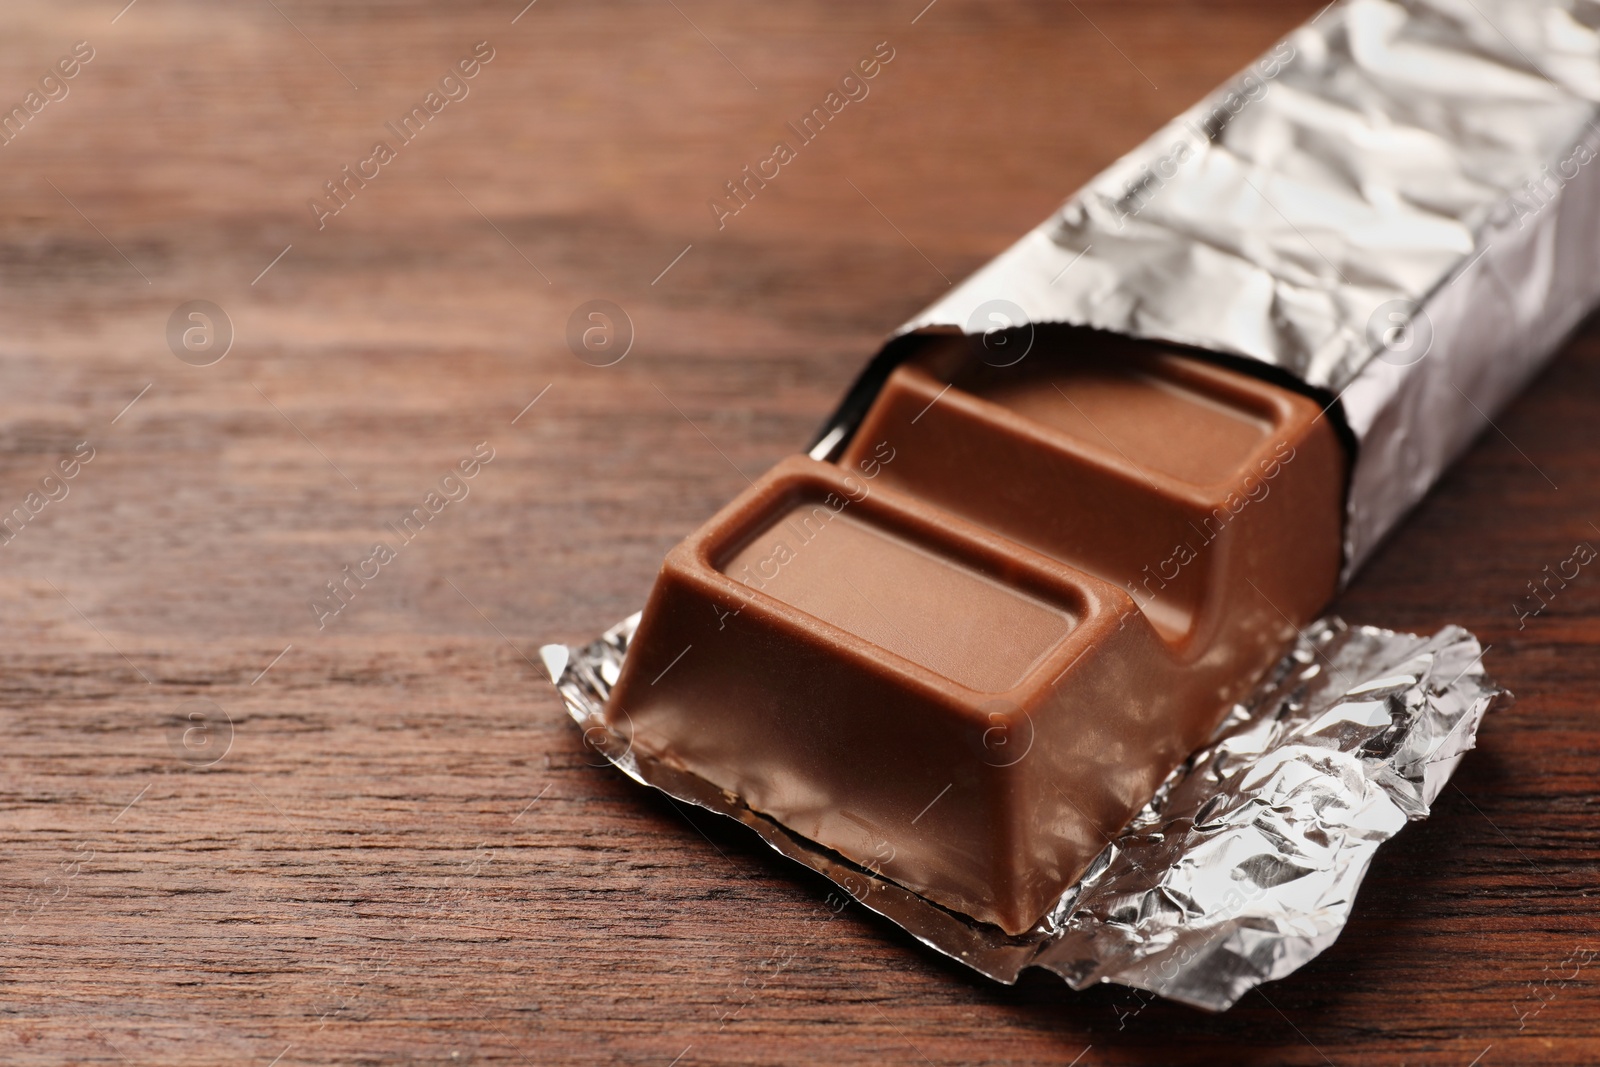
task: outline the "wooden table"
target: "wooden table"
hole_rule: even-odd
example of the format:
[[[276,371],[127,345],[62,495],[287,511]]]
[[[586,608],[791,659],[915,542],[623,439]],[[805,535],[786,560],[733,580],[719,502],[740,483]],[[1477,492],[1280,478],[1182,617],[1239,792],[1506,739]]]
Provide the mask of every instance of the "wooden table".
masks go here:
[[[729,1],[370,3],[8,0],[0,46],[0,102],[18,101],[80,40],[94,53],[0,154],[0,510],[40,505],[1,550],[0,1060],[8,1064],[917,1063],[1580,1064],[1600,1059],[1597,803],[1600,574],[1591,568],[1521,627],[1511,605],[1581,540],[1600,542],[1600,331],[1584,332],[1392,539],[1338,606],[1349,619],[1428,632],[1457,621],[1494,646],[1486,662],[1520,701],[1492,719],[1432,816],[1382,850],[1343,938],[1306,969],[1213,1017],[1109,987],[1077,994],[1047,975],[1001,989],[940,960],[867,913],[829,913],[824,884],[707,815],[688,815],[592,763],[536,661],[541,642],[586,639],[640,606],[664,551],[757,473],[799,447],[885,333],[1036,223],[1079,184],[1316,10],[1318,2],[987,4],[964,0],[747,6]],[[708,203],[882,41],[894,54],[870,86],[720,229]],[[477,449],[493,458],[332,616],[328,590]],[[568,316],[594,298],[625,308],[634,343],[620,364],[591,367],[568,350]],[[485,56],[409,143],[389,130],[480,41]],[[196,299],[222,308],[233,343],[218,363],[224,327],[172,315]],[[308,207],[337,178],[346,204]]]

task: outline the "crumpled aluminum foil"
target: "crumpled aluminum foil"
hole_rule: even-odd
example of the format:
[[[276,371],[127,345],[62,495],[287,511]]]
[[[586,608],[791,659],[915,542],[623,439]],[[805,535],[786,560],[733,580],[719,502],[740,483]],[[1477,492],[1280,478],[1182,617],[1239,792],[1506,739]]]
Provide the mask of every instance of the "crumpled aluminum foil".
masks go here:
[[[1520,390],[1600,297],[1600,3],[1587,0],[1348,0],[1331,6],[1089,183],[1050,218],[900,329],[954,326],[976,335],[1006,324],[1069,324],[1269,363],[1326,392],[1359,444],[1347,505],[1346,580],[1504,404]],[[852,428],[854,407],[819,437],[831,453]]]
[[[829,878],[860,903],[896,923],[925,944],[1000,982],[1012,983],[1027,966],[1047,967],[1080,989],[1097,982],[1116,982],[1210,1010],[1225,1010],[1252,987],[1293,972],[1331,944],[1342,930],[1376,848],[1411,820],[1423,818],[1473,740],[1482,717],[1496,699],[1508,696],[1485,675],[1479,641],[1453,625],[1428,638],[1369,627],[1350,628],[1333,616],[1313,624],[1249,699],[1235,706],[1209,745],[1180,767],[1034,930],[1015,938],[947,910],[793,833],[705,780],[633,752],[628,739],[608,732],[601,713],[638,624],[636,614],[587,646],[546,645],[540,655],[589,747],[640,783],[747,825],[779,852]]]

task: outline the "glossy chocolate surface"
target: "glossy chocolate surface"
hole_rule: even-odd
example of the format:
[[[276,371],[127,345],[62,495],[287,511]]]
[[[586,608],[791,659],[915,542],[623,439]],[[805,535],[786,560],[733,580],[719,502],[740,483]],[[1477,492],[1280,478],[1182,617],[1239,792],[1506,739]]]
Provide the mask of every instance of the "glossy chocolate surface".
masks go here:
[[[1044,655],[1059,644],[1074,625],[1070,608],[1037,598],[960,560],[893,532],[867,516],[851,513],[843,497],[837,512],[817,496],[777,508],[767,524],[718,568],[725,574],[872,644],[979,692],[1003,692],[1017,685]]]
[[[1301,395],[1186,357],[1085,345],[1032,353],[1014,368],[985,367],[960,338],[933,342],[893,373],[837,465],[796,457],[780,464],[668,555],[607,708],[608,721],[638,748],[696,772],[796,831],[950,908],[1017,933],[1031,926],[1254,681],[1335,590],[1346,456],[1316,404]]]

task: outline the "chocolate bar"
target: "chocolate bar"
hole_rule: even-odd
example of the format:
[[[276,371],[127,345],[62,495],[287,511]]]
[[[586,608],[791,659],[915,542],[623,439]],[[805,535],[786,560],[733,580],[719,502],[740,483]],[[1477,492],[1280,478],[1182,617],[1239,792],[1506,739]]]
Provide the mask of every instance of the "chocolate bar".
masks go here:
[[[952,910],[1017,934],[1032,927],[1118,831],[1327,602],[1338,584],[1347,453],[1318,403],[1293,390],[1154,345],[1072,330],[1006,368],[988,365],[974,339],[932,334],[889,377],[836,464],[798,456],[782,462],[668,555],[604,713],[611,729],[644,753],[702,777],[799,834]]]

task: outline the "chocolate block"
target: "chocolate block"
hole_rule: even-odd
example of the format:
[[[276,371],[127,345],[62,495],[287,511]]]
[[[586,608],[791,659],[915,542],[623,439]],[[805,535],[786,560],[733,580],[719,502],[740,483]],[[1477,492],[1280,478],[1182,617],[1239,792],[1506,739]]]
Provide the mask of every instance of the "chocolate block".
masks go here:
[[[1330,596],[1336,583],[1345,456],[1315,402],[1267,383],[1183,357],[1144,351],[1038,351],[1017,367],[994,369],[975,362],[963,338],[936,343],[891,375],[838,466],[798,457],[784,461],[668,555],[606,709],[608,722],[640,751],[693,771],[797,832],[948,907],[1016,934],[1030,927],[1284,648]]]
[[[892,374],[839,463],[848,469],[876,463],[874,450],[892,448],[898,457],[881,469],[883,481],[1074,567],[1123,586],[1164,637],[1198,656],[1215,646],[1221,628],[1239,628],[1239,611],[1284,615],[1303,626],[1327,603],[1336,584],[1345,459],[1330,423],[1308,398],[1250,376],[1113,337],[1095,337],[1073,353],[1039,352],[1013,367],[994,368],[973,357],[966,338],[942,338]]]

